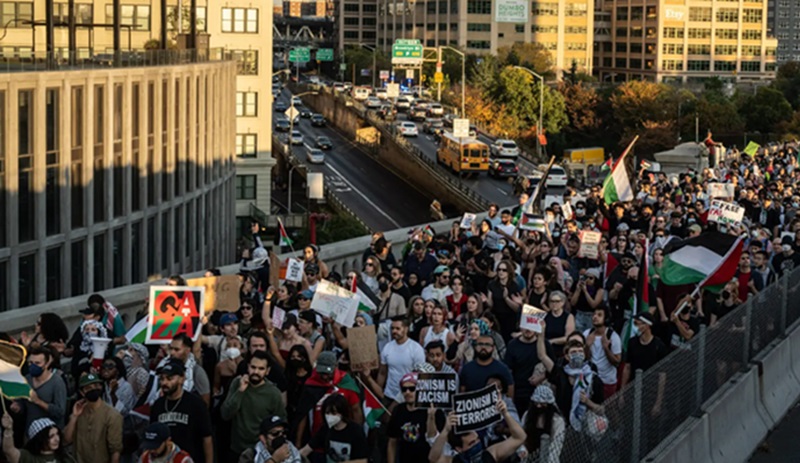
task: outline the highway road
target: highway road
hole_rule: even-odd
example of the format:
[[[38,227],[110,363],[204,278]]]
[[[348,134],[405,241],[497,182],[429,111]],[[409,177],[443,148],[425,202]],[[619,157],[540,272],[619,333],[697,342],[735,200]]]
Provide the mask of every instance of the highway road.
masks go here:
[[[301,118],[295,128],[303,134],[305,143],[313,144],[316,137],[323,134],[332,140],[333,149],[325,151],[325,164],[312,164],[307,162],[305,147],[298,145],[292,146],[292,154],[309,167],[309,172],[323,172],[327,187],[332,189],[336,196],[356,214],[369,227],[374,230],[389,230],[422,223],[430,218],[429,206],[433,198],[410,185],[373,159],[351,140],[346,139],[343,135],[330,126],[320,128],[312,126],[310,120]],[[284,89],[276,101],[282,101],[289,105],[291,96],[290,92]],[[286,140],[286,134],[278,134],[282,140]]]

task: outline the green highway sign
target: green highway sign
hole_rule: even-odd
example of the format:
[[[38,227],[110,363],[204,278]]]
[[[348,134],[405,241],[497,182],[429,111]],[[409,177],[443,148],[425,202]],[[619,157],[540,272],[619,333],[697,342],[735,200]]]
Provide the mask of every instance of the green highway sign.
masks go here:
[[[319,48],[316,53],[316,61],[326,61],[328,62],[333,61],[334,57],[333,49],[329,48]]]
[[[422,63],[423,57],[423,46],[419,40],[397,39],[392,47],[392,64],[403,64],[418,65]]]
[[[290,50],[289,55],[289,61],[297,63],[298,62],[306,62],[310,61],[310,49],[307,47],[301,47]]]

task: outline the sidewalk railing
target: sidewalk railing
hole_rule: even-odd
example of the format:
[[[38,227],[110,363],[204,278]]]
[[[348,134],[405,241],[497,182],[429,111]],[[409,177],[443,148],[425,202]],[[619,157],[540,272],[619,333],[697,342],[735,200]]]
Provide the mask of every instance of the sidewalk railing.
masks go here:
[[[710,398],[725,387],[736,374],[747,369],[754,357],[770,348],[773,342],[786,336],[788,328],[800,318],[800,268],[791,272],[723,317],[712,327],[702,326],[685,348],[676,350],[645,372],[637,374],[634,381],[603,404],[604,414],[608,422],[608,429],[600,436],[592,437],[567,429],[560,461],[572,463],[597,462],[638,462],[665,441],[685,420],[703,415]]]
[[[63,71],[79,70],[181,65],[223,61],[228,61],[233,59],[231,52],[221,48],[185,50],[156,50],[122,51],[115,55],[114,53],[86,54],[82,52],[30,52],[0,53],[0,73],[15,72]]]

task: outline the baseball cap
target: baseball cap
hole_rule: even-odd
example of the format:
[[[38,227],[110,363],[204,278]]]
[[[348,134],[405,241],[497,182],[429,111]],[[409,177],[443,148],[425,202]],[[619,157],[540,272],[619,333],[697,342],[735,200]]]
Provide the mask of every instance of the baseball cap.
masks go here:
[[[701,226],[698,224],[692,224],[692,225],[688,227],[688,231],[693,232],[701,232],[702,230]]]
[[[79,311],[80,314],[87,315],[93,314],[95,312],[93,308],[87,306]]]
[[[83,388],[92,384],[102,384],[103,382],[101,378],[94,374],[89,374],[81,376],[79,383],[79,388]]]
[[[169,426],[166,423],[156,422],[149,425],[145,430],[142,441],[141,448],[145,450],[154,450],[160,447],[170,436]]]
[[[313,299],[314,293],[315,292],[309,289],[306,289],[301,292],[300,295],[302,297],[310,300]]]
[[[435,275],[439,275],[446,272],[450,270],[449,267],[448,267],[444,265],[440,265],[436,267],[433,273]]]
[[[225,314],[221,316],[219,322],[219,326],[224,326],[233,323],[237,323],[238,321],[238,317],[233,313],[225,313]]]
[[[170,376],[181,375],[185,375],[185,365],[181,361],[177,359],[171,358],[162,366],[157,370],[158,375],[163,374]]]
[[[271,415],[273,416],[269,416],[262,421],[259,427],[259,432],[261,435],[265,435],[269,433],[273,428],[280,426],[288,427],[288,423],[281,417],[276,415]]]
[[[337,365],[337,359],[335,354],[331,351],[324,351],[318,356],[317,360],[316,369],[317,373],[324,374],[333,374],[335,369]]]
[[[418,380],[418,378],[417,373],[412,372],[404,375],[401,379],[399,383],[401,386],[406,383],[411,383],[415,385],[417,384]]]

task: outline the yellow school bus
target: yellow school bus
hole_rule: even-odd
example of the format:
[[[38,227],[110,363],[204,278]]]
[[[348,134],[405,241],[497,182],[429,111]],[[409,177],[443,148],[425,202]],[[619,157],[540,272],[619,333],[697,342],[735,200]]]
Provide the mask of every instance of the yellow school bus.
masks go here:
[[[481,142],[474,138],[458,138],[453,136],[452,132],[444,131],[441,136],[440,146],[437,151],[437,162],[446,166],[458,173],[466,172],[473,173],[487,172],[489,168],[489,148],[485,143]]]

